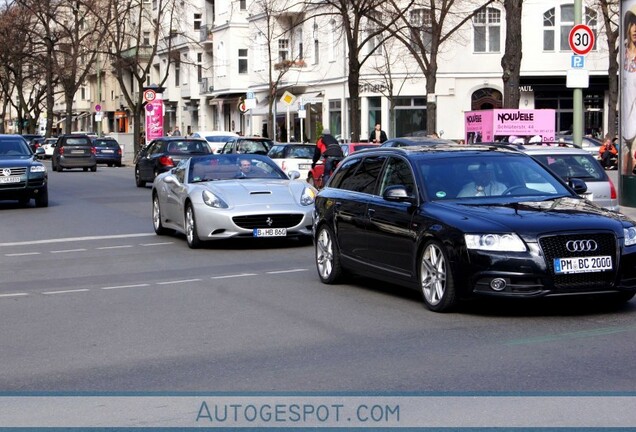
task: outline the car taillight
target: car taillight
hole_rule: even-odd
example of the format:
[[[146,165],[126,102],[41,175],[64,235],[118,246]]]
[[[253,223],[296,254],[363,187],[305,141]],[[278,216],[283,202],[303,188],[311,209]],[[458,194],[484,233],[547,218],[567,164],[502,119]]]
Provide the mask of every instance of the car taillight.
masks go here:
[[[611,179],[608,179],[610,183],[610,190],[611,188],[610,195],[611,199],[617,199],[617,193],[614,185]]]
[[[59,147],[58,153],[61,155],[65,154],[64,153],[64,147]]]
[[[95,147],[91,147],[91,152],[92,154],[96,154],[96,149]]]
[[[161,156],[159,159],[159,163],[163,166],[167,167],[174,166],[174,163],[171,157],[167,156]]]
[[[119,149],[118,148],[117,153],[120,157],[122,155],[122,151],[123,150]]]

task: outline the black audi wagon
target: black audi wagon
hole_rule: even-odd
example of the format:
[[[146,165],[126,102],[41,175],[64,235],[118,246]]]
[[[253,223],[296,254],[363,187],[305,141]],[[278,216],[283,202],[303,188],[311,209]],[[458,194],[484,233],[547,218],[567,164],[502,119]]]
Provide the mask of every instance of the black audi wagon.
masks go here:
[[[450,310],[460,299],[477,295],[526,298],[571,295],[600,295],[617,302],[629,301],[636,292],[636,222],[621,214],[604,209],[579,196],[587,190],[583,180],[573,178],[567,183],[529,156],[515,150],[498,146],[475,146],[441,144],[404,148],[379,148],[359,151],[343,160],[326,187],[316,196],[314,233],[315,259],[319,277],[325,284],[337,283],[345,273],[357,273],[413,288],[422,292],[425,305],[434,312]]]

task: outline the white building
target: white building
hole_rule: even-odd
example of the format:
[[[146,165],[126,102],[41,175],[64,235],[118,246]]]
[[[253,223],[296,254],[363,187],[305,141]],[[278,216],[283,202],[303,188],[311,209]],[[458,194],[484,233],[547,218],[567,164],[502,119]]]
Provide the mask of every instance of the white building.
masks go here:
[[[347,138],[351,128],[342,112],[348,98],[346,50],[337,22],[330,15],[307,19],[310,13],[296,6],[274,15],[272,21],[278,30],[273,36],[266,34],[267,15],[262,12],[263,1],[196,0],[184,13],[185,30],[176,44],[179,56],[171,68],[164,95],[167,129],[177,124],[183,132],[202,130],[229,130],[247,134],[265,134],[268,120],[269,68],[277,75],[278,71],[268,60],[267,51],[270,46],[274,64],[286,64],[289,68],[277,87],[277,125],[284,141],[287,127],[287,105],[278,100],[285,90],[306,101],[306,118],[299,119],[297,102],[290,106],[290,137],[300,140],[300,120],[306,138],[314,142],[321,127],[329,127],[332,133]],[[434,95],[426,95],[423,77],[411,55],[396,42],[388,42],[365,63],[360,83],[361,109],[361,139],[365,139],[376,121],[380,121],[389,136],[400,136],[426,128],[426,97],[434,98],[437,103],[437,132],[450,139],[461,139],[464,135],[464,111],[500,107],[503,92],[500,63],[505,41],[505,14],[500,3],[493,3],[445,44],[440,54],[437,87]],[[574,21],[573,2],[554,0],[525,0],[523,6],[523,57],[521,69],[521,108],[554,108],[557,112],[556,131],[571,129],[573,115],[572,90],[566,87],[566,74],[571,65],[572,54],[567,38]],[[608,58],[601,13],[587,0],[582,19],[598,36],[594,50],[584,60],[590,75],[589,88],[584,90],[585,128],[607,131]],[[385,53],[390,58],[396,103],[394,116],[390,116],[390,100],[387,96],[386,61]],[[248,92],[256,97],[256,107],[243,114],[239,104]],[[154,67],[158,75],[164,71],[159,63]]]

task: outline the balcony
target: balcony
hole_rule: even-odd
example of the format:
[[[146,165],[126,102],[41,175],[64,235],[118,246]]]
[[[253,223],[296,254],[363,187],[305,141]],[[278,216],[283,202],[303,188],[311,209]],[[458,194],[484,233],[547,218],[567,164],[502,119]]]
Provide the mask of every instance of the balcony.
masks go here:
[[[274,64],[274,69],[276,70],[280,70],[285,71],[294,68],[302,68],[306,66],[306,65],[305,61],[301,59],[296,59],[298,60],[283,60],[278,63]]]
[[[203,46],[212,46],[213,44],[213,32],[212,34],[213,25],[202,25],[199,31],[200,31],[199,36],[199,43]]]
[[[213,78],[211,77],[205,77],[202,80],[199,84],[200,87],[199,92],[202,96],[203,95],[210,93],[214,91]]]
[[[130,59],[137,58],[140,60],[147,60],[151,58],[152,52],[152,46],[135,46],[121,52],[121,57],[124,59]]]

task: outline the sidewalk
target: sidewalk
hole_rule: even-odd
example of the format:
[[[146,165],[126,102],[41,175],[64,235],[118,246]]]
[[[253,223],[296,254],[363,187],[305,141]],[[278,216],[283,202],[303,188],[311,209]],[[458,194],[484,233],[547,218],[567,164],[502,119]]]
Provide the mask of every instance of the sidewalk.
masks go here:
[[[620,206],[620,212],[625,215],[635,220],[636,220],[636,207],[634,207]]]

